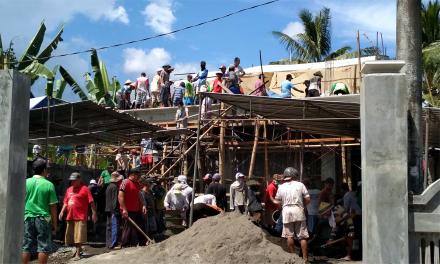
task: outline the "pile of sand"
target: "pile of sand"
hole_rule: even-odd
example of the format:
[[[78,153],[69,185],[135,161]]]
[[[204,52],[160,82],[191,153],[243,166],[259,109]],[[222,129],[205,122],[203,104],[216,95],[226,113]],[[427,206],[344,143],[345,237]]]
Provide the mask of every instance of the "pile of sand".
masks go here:
[[[142,247],[119,250],[82,260],[81,263],[152,263],[156,264],[169,263],[219,263],[223,264],[252,263],[274,263],[278,264],[289,263],[303,263],[303,261],[298,255],[289,253],[283,250],[280,245],[275,244],[268,240],[269,235],[264,232],[252,223],[244,216],[234,213],[227,213],[218,216],[202,219],[196,222],[191,228],[160,243],[151,245],[146,247]]]

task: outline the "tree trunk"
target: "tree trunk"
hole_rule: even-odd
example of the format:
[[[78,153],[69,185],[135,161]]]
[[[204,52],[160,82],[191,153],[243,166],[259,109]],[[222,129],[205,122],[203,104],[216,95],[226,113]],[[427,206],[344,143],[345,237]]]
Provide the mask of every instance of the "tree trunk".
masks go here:
[[[415,193],[419,193],[422,191],[423,181],[421,170],[422,150],[421,120],[422,102],[422,71],[421,18],[421,0],[398,0],[397,3],[397,59],[406,61],[404,70],[406,74],[408,93],[408,124],[409,128],[408,139],[408,150],[409,190]]]

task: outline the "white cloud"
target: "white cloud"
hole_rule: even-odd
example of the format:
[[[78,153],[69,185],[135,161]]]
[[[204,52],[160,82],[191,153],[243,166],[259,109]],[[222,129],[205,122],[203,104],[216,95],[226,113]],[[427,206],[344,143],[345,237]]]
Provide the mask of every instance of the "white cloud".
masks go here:
[[[123,57],[124,61],[123,65],[123,69],[125,73],[138,75],[142,72],[146,72],[149,77],[153,76],[157,69],[165,64],[169,64],[171,61],[171,54],[162,48],[154,48],[150,50],[146,50],[134,48],[127,48],[123,50]]]
[[[172,31],[172,26],[176,19],[173,12],[172,8],[172,4],[171,0],[151,0],[149,4],[147,5],[142,13],[145,17],[145,25],[150,27],[154,32],[159,33],[166,33]]]
[[[294,37],[298,34],[304,32],[304,27],[302,23],[298,22],[291,22],[286,25],[286,27],[282,30],[282,34],[283,33],[289,36]]]
[[[118,21],[124,24],[129,24],[129,20],[128,15],[124,7],[122,6],[118,6],[118,7],[113,9],[109,9],[104,15],[105,18],[111,21]]]
[[[347,0],[334,2],[333,1],[318,1],[318,2],[330,8],[332,16],[333,30],[333,35],[338,34],[338,36],[355,38],[357,30],[368,35],[370,39],[375,39],[377,31],[382,32],[384,40],[391,43],[394,43],[396,35],[396,1],[386,0],[359,1],[355,2]]]
[[[0,9],[0,25],[8,25],[1,28],[2,37],[5,42],[18,35],[21,42],[27,43],[38,28],[40,23],[44,20],[47,28],[47,34],[56,29],[60,24],[70,22],[76,15],[82,15],[87,17],[93,21],[102,20],[113,21],[125,24],[129,23],[129,18],[124,7],[116,4],[116,0],[77,0],[73,1],[69,0],[41,0],[37,1],[21,0],[16,0],[12,1],[2,1]],[[20,15],[17,15],[17,12],[11,12],[11,10],[19,10]],[[20,44],[23,46],[26,44]]]

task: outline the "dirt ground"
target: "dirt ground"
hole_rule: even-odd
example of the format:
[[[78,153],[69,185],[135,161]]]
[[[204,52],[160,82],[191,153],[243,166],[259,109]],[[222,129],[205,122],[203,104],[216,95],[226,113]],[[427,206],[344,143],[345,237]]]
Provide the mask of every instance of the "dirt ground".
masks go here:
[[[221,263],[225,264],[258,263],[305,263],[297,254],[291,254],[286,251],[286,243],[284,239],[271,236],[248,220],[245,216],[233,213],[227,213],[219,216],[198,220],[190,229],[175,231],[172,224],[167,232],[171,237],[161,242],[149,246],[109,251],[103,243],[91,243],[84,246],[84,255],[81,261],[71,261],[75,248],[62,246],[60,242],[56,243],[57,250],[49,257],[49,263],[53,264],[70,263],[122,263],[126,264],[135,263],[152,263],[156,264],[175,263],[193,263],[198,264]],[[323,257],[316,257],[310,256],[311,263],[326,263],[330,264],[343,263],[357,264],[362,262],[354,262],[340,261]]]

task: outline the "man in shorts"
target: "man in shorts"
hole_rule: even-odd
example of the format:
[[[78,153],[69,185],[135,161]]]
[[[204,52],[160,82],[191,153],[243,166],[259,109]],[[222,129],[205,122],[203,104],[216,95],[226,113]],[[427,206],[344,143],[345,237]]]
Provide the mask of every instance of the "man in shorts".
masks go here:
[[[307,263],[308,257],[307,240],[309,236],[307,229],[306,219],[304,207],[310,202],[310,197],[304,184],[298,181],[299,174],[297,170],[291,167],[287,167],[284,172],[284,182],[278,189],[275,198],[275,203],[282,203],[282,214],[283,224],[282,237],[287,238],[287,244],[289,252],[294,253],[294,238],[300,240],[303,258]]]
[[[63,202],[64,203],[61,211],[59,215],[59,220],[62,220],[65,212],[67,211],[66,219],[67,223],[65,237],[65,241],[66,245],[73,245],[77,248],[74,256],[74,260],[79,260],[81,257],[81,248],[83,243],[87,242],[87,225],[88,207],[90,203],[92,211],[92,219],[95,224],[97,221],[97,212],[92,195],[88,187],[82,183],[80,173],[78,172],[73,172],[69,178],[71,185],[66,191]]]
[[[24,236],[22,250],[22,263],[29,263],[31,257],[31,253],[38,252],[38,263],[47,263],[48,255],[51,251],[51,231],[55,232],[57,228],[57,198],[54,185],[49,181],[46,178],[48,174],[47,169],[47,161],[41,157],[37,157],[32,164],[32,168],[34,172],[34,176],[26,180],[26,190],[24,220]]]

